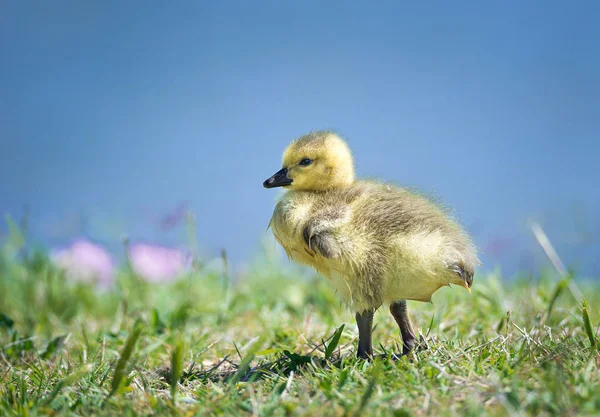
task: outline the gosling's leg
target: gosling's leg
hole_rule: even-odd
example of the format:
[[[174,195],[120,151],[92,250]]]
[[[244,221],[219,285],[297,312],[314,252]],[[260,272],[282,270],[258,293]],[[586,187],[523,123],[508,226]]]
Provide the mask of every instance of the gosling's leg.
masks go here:
[[[407,354],[414,348],[416,341],[416,337],[407,312],[407,304],[405,300],[401,300],[390,304],[390,311],[399,327],[403,341],[403,355]]]
[[[361,313],[356,312],[356,319],[358,327],[359,333],[359,337],[357,353],[357,357],[365,359],[371,358],[373,356],[372,339],[372,329],[374,312],[373,308],[369,310],[366,310]]]

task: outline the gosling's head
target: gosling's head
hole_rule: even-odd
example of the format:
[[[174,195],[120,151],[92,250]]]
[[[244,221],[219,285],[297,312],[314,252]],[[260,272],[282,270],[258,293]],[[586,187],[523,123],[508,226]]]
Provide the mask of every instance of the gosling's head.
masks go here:
[[[318,131],[303,136],[292,142],[285,150],[283,156],[282,169],[262,183],[265,188],[283,187],[287,189],[310,191],[324,191],[351,185],[354,181],[354,168],[352,154],[346,143],[335,133],[327,131]]]

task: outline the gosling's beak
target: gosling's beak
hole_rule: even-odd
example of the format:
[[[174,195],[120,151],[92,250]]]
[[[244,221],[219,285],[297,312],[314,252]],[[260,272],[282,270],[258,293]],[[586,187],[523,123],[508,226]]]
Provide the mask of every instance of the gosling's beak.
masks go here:
[[[287,168],[283,168],[268,179],[264,181],[263,186],[266,188],[272,188],[282,186],[286,186],[292,184],[293,180],[287,177],[288,170]]]
[[[457,285],[459,285],[463,287],[471,294],[471,284],[468,282],[464,282],[464,281]]]

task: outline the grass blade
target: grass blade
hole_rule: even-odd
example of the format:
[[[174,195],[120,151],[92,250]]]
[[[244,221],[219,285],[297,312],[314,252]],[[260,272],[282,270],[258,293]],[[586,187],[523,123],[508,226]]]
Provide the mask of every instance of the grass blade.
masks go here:
[[[375,389],[375,386],[379,378],[381,365],[377,364],[373,369],[371,378],[366,388],[361,400],[359,407],[356,411],[354,415],[357,417],[361,415],[363,410],[366,406],[373,393]]]
[[[561,294],[568,286],[573,276],[571,274],[566,277],[560,280],[557,284],[554,292],[549,304],[546,316],[547,321],[550,316],[552,311],[555,303]]]
[[[335,332],[331,340],[327,346],[325,352],[325,359],[328,360],[338,345],[343,331],[345,326],[343,323]]]
[[[111,386],[111,390],[107,398],[108,398],[115,394],[120,388],[126,375],[126,370],[127,364],[133,353],[135,345],[143,330],[143,324],[140,318],[134,324],[132,333],[129,336],[122,351],[119,359],[116,365]]]
[[[53,356],[56,352],[62,348],[67,337],[67,335],[63,335],[57,337],[51,341],[40,355],[42,359],[46,360]]]
[[[246,375],[250,367],[251,362],[262,345],[262,338],[255,341],[241,362],[235,374],[231,376],[229,383],[232,385],[236,384],[239,381]]]
[[[18,252],[25,244],[25,238],[20,228],[14,221],[12,217],[8,214],[6,214],[5,217],[7,225],[9,230],[9,234],[6,243],[13,251]]]
[[[583,298],[582,303],[582,317],[584,325],[585,331],[593,348],[598,351],[599,347],[597,341],[591,320],[589,316],[588,305],[587,300]]]
[[[7,330],[12,330],[12,329],[14,325],[14,320],[10,317],[4,313],[0,312],[0,327],[4,328]]]
[[[89,363],[82,366],[69,375],[62,379],[56,384],[54,389],[48,397],[44,400],[44,404],[48,405],[54,400],[61,390],[73,384],[79,380],[91,371],[93,364]]]
[[[553,246],[542,228],[538,223],[534,222],[531,225],[532,231],[536,239],[553,265],[559,275],[564,278],[567,278],[569,274]],[[568,286],[573,296],[577,300],[578,304],[583,297],[583,295],[581,291],[574,281],[568,280]]]
[[[177,402],[176,401],[177,387],[183,371],[183,366],[184,346],[183,339],[180,338],[176,343],[173,349],[171,357],[171,384],[170,390],[173,403]]]

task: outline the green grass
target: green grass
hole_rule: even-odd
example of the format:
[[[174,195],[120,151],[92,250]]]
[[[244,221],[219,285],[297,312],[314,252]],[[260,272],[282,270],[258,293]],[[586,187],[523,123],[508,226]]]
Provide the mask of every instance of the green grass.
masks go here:
[[[443,288],[434,295],[433,304],[408,302],[413,322],[423,339],[419,350],[397,361],[384,358],[366,362],[353,357],[357,334],[352,312],[344,310],[325,279],[315,276],[305,277],[274,262],[260,261],[236,282],[226,286],[221,275],[200,270],[177,282],[165,285],[147,284],[122,270],[116,290],[99,292],[89,285],[70,283],[40,255],[9,261],[5,252],[0,262],[0,415],[34,416],[52,414],[88,416],[105,415],[342,416],[375,415],[600,415],[600,359],[596,336],[600,307],[600,288],[590,283],[581,286],[588,302],[585,308],[574,300],[565,284],[551,276],[525,278],[508,283],[495,276],[476,276],[472,296],[459,287]],[[401,341],[393,319],[384,307],[375,316],[374,346],[379,354],[401,351]]]

